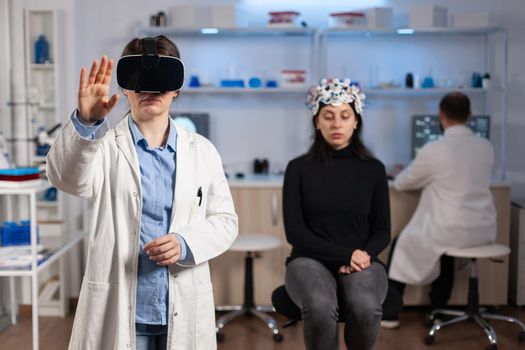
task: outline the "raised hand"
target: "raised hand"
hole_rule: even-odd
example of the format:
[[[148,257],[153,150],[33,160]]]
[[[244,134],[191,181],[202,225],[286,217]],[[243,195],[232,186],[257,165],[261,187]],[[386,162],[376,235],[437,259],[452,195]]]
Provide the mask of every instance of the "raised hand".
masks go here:
[[[119,98],[119,94],[114,94],[109,99],[109,92],[113,66],[113,61],[108,59],[104,54],[99,62],[94,60],[90,69],[89,76],[86,80],[86,67],[81,67],[78,97],[78,108],[80,121],[89,125],[93,124],[107,116],[116,104]]]

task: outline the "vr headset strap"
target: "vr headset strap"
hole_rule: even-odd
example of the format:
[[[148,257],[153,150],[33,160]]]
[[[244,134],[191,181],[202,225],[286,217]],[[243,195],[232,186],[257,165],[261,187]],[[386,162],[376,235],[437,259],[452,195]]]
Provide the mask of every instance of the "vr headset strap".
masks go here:
[[[157,53],[155,39],[150,37],[146,37],[148,38],[143,38],[142,40],[146,56],[147,55],[156,55]]]

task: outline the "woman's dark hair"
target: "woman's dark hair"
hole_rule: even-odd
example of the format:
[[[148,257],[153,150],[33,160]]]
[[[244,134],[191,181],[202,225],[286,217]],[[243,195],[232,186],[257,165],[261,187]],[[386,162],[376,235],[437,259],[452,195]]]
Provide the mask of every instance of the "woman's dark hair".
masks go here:
[[[326,141],[319,130],[316,127],[316,123],[321,111],[327,105],[320,103],[318,112],[313,116],[312,121],[314,129],[313,142],[308,151],[307,154],[308,159],[317,159],[326,162],[331,158],[331,152],[332,148]],[[348,103],[353,110],[357,123],[356,129],[354,130],[350,140],[350,148],[353,154],[359,158],[367,160],[375,158],[361,140],[361,131],[363,126],[362,117],[355,109],[354,103]]]
[[[156,44],[157,54],[167,56],[175,57],[180,59],[180,54],[178,49],[176,45],[169,39],[163,35],[159,35],[154,37]],[[134,38],[126,45],[122,52],[122,56],[133,55],[140,55],[145,53],[145,50],[142,39]]]

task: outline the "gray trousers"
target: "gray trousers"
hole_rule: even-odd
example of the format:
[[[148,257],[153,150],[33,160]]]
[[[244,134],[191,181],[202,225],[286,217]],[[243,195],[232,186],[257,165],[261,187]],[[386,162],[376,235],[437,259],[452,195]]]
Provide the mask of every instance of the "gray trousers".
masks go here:
[[[311,350],[338,350],[338,337],[337,324],[340,313],[345,321],[344,339],[348,349],[364,350],[372,349],[378,337],[382,312],[382,304],[386,296],[388,288],[387,275],[385,269],[381,264],[374,262],[365,270],[345,275],[334,276],[324,265],[313,259],[301,257],[293,260],[286,266],[285,287],[290,297],[301,310],[304,324],[304,338],[306,349]]]

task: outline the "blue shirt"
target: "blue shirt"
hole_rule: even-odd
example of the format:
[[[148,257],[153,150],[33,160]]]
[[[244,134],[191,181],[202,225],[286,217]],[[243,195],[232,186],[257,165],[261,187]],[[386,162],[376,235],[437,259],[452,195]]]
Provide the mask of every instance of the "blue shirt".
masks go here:
[[[139,248],[136,312],[136,323],[166,325],[168,318],[168,284],[169,272],[167,266],[159,266],[147,256],[143,249],[144,245],[153,240],[168,233],[171,215],[176,178],[176,130],[171,121],[166,146],[151,149],[133,119],[129,117],[129,126],[133,139],[140,167],[142,195],[141,230]],[[81,137],[92,140],[103,136],[109,128],[106,118],[93,126],[85,126],[79,121],[76,112],[70,117],[76,129]],[[181,257],[179,262],[186,265],[193,263],[193,256],[186,243],[180,235],[176,234],[181,244]]]

